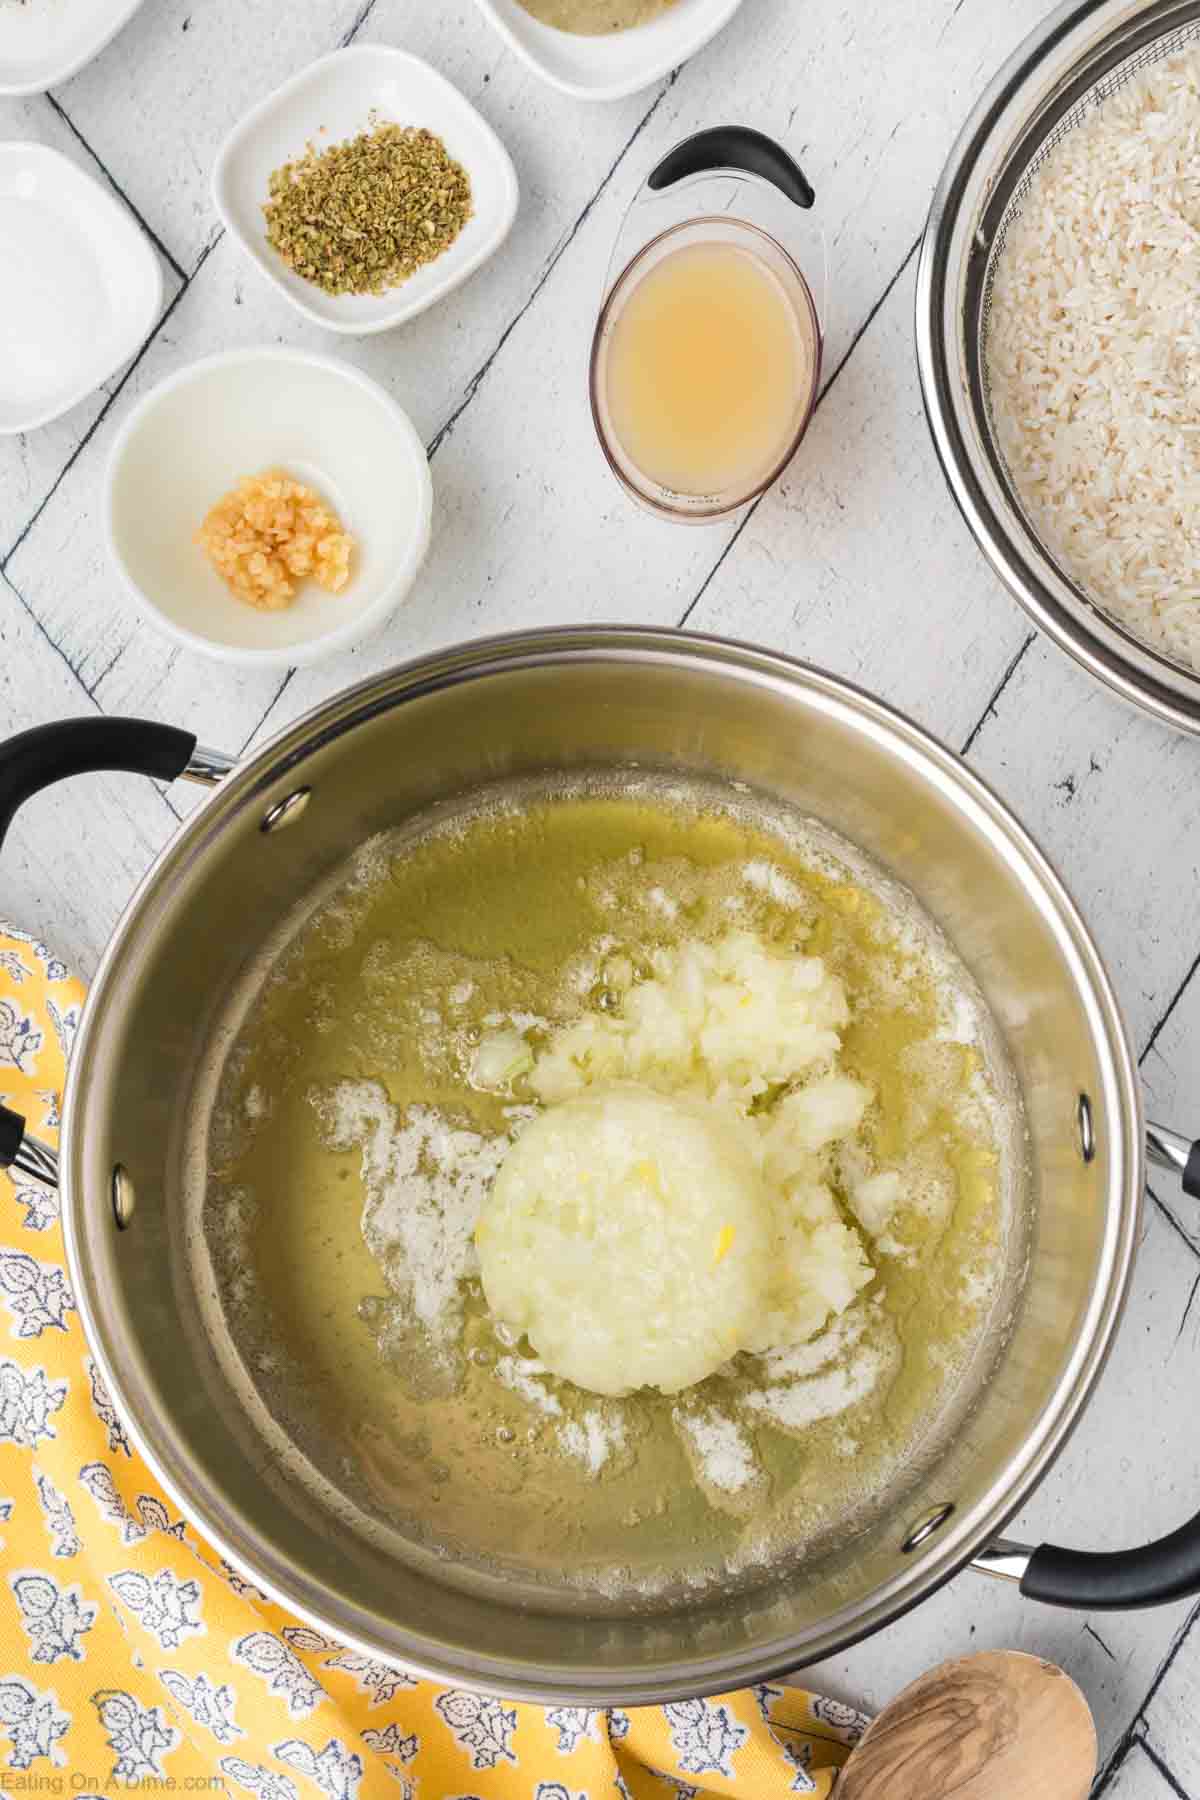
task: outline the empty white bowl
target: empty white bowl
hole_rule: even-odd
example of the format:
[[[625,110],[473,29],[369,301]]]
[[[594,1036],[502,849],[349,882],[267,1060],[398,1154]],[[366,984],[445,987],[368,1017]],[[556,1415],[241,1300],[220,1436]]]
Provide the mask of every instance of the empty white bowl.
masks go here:
[[[79,402],[133,354],[150,333],[163,307],[162,271],[151,245],[127,209],[105,188],[60,152],[32,142],[0,143],[0,435],[28,431],[50,421]]]
[[[131,594],[149,618],[177,640],[212,657],[247,665],[286,667],[333,654],[376,629],[410,589],[429,546],[433,489],[425,449],[405,412],[377,382],[336,359],[283,347],[220,353],[193,363],[157,385],[131,413],[112,448],[105,483],[105,529],[109,553]],[[289,608],[278,612],[259,611],[236,598],[193,539],[207,513],[243,476],[258,474],[279,467],[317,489],[356,541],[350,580],[340,594],[329,593],[310,580],[301,583]]]
[[[406,52],[386,46],[355,45],[319,59],[262,101],[234,128],[218,154],[213,177],[214,204],[227,229],[273,285],[309,320],[332,331],[360,336],[392,328],[422,312],[466,280],[498,249],[510,230],[519,200],[517,177],[508,152],[474,107],[432,66]],[[322,147],[356,137],[377,121],[428,128],[443,140],[449,154],[465,168],[471,182],[474,213],[451,246],[401,285],[381,295],[329,295],[293,272],[268,243],[263,212],[273,171],[303,155],[310,142]]]
[[[730,21],[743,0],[678,0],[668,10],[640,27],[596,37],[574,35],[551,28],[532,17],[516,0],[476,0],[480,10],[514,52],[552,86],[578,99],[613,100],[624,98],[654,84],[701,49]]]
[[[29,0],[29,4],[17,5],[0,3],[0,95],[16,96],[40,93],[74,75],[103,48],[141,5],[143,0],[56,0]]]

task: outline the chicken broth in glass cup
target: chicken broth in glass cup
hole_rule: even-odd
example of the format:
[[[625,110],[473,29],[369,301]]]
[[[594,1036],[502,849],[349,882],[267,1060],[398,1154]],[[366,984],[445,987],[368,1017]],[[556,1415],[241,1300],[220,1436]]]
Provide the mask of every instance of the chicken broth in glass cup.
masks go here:
[[[678,148],[658,166],[625,220],[593,342],[590,377],[592,411],[601,445],[615,475],[632,497],[662,517],[700,522],[726,516],[765,490],[787,466],[807,428],[819,387],[823,333],[820,302],[797,257],[824,275],[824,244],[797,231],[812,194],[796,165],[771,141],[741,129],[703,133]],[[629,256],[628,247],[653,223],[660,227]]]

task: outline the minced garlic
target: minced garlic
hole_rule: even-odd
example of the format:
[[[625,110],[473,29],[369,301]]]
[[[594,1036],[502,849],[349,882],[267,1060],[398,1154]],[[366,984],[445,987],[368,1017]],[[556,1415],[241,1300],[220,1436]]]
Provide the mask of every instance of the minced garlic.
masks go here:
[[[297,581],[310,577],[329,592],[339,592],[349,579],[353,541],[338,518],[312,489],[293,479],[283,470],[276,469],[244,478],[211,509],[196,534],[196,543],[205,549],[216,570],[239,600],[262,610],[282,610],[294,599]]]

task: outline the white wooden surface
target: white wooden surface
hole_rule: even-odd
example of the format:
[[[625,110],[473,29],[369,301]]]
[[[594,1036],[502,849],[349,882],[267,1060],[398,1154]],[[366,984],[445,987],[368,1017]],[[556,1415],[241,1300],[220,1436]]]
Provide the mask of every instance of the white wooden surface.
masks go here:
[[[932,185],[960,119],[990,72],[1048,8],[1041,0],[748,0],[726,34],[675,76],[630,102],[590,109],[545,89],[504,51],[466,0],[154,0],[90,68],[49,98],[0,103],[0,136],[47,141],[113,182],[155,237],[167,272],[165,314],[132,366],[57,424],[0,446],[0,719],[4,731],[93,710],[149,713],[236,753],[359,675],[447,641],[507,627],[583,619],[656,621],[748,637],[811,659],[877,690],[956,747],[1009,799],[1062,869],[1112,961],[1158,1117],[1200,1130],[1200,922],[1194,905],[1200,840],[1200,748],[1121,708],[1039,641],[984,567],[951,506],[927,440],[913,363],[911,320],[915,248]],[[434,549],[415,594],[381,637],[338,662],[289,677],[241,676],[173,649],[134,617],[104,561],[96,504],[107,449],[132,402],[179,363],[218,347],[273,340],[338,349],[380,377],[408,407],[431,448],[437,500]],[[585,396],[585,353],[616,222],[654,159],[676,139],[705,124],[743,121],[780,136],[811,177],[833,255],[833,327],[827,387],[810,435],[785,480],[738,528],[672,529],[631,510],[610,480],[593,438]],[[339,347],[298,320],[222,238],[207,198],[212,152],[239,112],[306,61],[356,35],[426,54],[477,103],[510,147],[522,182],[522,210],[508,246],[465,290],[397,335]],[[1200,1608],[1087,1618],[1041,1610],[968,1573],[911,1618],[817,1672],[814,1682],[871,1707],[939,1658],[990,1645],[1033,1649],[1065,1664],[1098,1713],[1109,1794],[1132,1800],[1200,1793]],[[1075,1442],[1013,1533],[1100,1548],[1171,1528],[1200,1505],[1200,1440],[1194,1396],[1200,1364],[1200,1212],[1165,1181],[1148,1207],[1136,1299],[1102,1388]],[[48,792],[20,820],[0,862],[0,914],[39,932],[88,975],[130,889],[189,802],[131,778],[94,778]]]

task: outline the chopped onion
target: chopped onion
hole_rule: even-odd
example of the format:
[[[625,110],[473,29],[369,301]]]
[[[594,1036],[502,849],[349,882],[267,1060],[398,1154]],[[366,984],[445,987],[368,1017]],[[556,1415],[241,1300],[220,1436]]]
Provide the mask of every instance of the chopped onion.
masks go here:
[[[470,1078],[472,1086],[481,1091],[495,1091],[507,1088],[519,1077],[532,1071],[534,1064],[533,1052],[522,1034],[514,1029],[504,1029],[483,1038],[473,1056]]]

